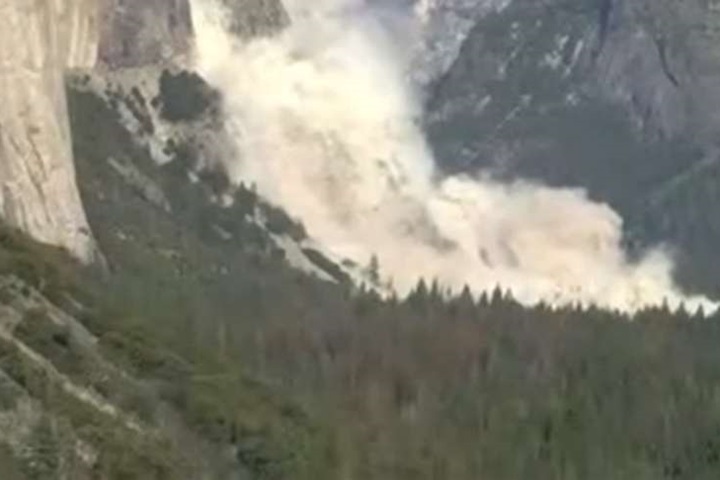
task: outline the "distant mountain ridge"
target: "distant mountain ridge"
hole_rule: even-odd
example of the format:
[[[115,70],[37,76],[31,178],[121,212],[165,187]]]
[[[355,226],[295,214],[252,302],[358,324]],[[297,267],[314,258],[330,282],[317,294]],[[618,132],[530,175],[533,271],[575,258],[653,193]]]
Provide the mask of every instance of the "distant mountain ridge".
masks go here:
[[[672,246],[679,261],[679,273],[686,284],[710,292],[720,291],[720,273],[712,260],[720,224],[716,207],[718,198],[719,144],[720,59],[716,46],[720,40],[720,20],[714,2],[689,1],[615,1],[513,0],[503,8],[479,17],[451,68],[429,88],[425,126],[440,164],[449,172],[486,170],[501,178],[529,178],[557,186],[578,186],[587,188],[594,199],[609,203],[624,216],[631,248],[661,241]]]

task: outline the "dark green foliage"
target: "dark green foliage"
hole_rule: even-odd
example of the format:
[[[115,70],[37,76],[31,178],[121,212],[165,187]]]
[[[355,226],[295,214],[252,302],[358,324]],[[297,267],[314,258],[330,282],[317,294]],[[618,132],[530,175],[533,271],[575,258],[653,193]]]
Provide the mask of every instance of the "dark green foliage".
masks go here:
[[[198,119],[210,109],[217,108],[219,95],[200,77],[194,73],[186,71],[182,71],[176,74],[165,69],[160,79],[160,91],[157,103],[159,104],[162,117],[171,122],[186,122]]]
[[[0,224],[0,273],[16,275],[30,285],[60,304],[65,304],[67,299],[65,295],[69,292],[80,297],[84,296],[75,263],[68,260],[67,253],[60,248],[51,246],[28,242],[25,236],[10,228]]]
[[[60,465],[73,459],[72,443],[77,435],[98,450],[100,456],[94,468],[101,472],[101,478],[133,478],[164,479],[179,478],[180,472],[191,466],[178,456],[178,452],[167,447],[167,440],[157,437],[148,437],[131,429],[127,425],[111,416],[96,409],[67,390],[53,372],[30,357],[17,346],[2,339],[0,343],[0,368],[34,400],[42,406],[46,415],[35,427],[25,447],[27,451],[21,459],[23,470],[30,479],[58,479]],[[125,476],[126,472],[134,472],[134,476]],[[65,465],[63,472],[70,466]]]
[[[120,97],[117,101],[123,101],[126,106],[133,116],[138,122],[140,126],[140,132],[145,135],[152,135],[155,133],[155,129],[149,109],[149,107],[143,95],[137,87],[133,87],[129,95],[126,96],[121,94],[117,95]]]
[[[378,257],[373,254],[368,265],[365,272],[371,284],[376,285],[380,285],[382,279],[381,278],[380,267]]]
[[[23,320],[16,328],[14,332],[15,337],[37,352],[50,360],[61,370],[70,374],[83,372],[88,367],[83,362],[82,354],[71,335],[68,327],[59,325],[53,322],[44,310],[39,309],[28,312]]]
[[[287,235],[295,241],[301,241],[307,238],[307,235],[303,226],[289,217],[288,214],[281,209],[268,205],[265,212],[268,231],[276,234]]]
[[[350,285],[351,280],[343,270],[325,256],[323,253],[311,248],[306,248],[302,250],[306,257],[311,261],[319,268],[327,273],[333,278],[339,282]]]

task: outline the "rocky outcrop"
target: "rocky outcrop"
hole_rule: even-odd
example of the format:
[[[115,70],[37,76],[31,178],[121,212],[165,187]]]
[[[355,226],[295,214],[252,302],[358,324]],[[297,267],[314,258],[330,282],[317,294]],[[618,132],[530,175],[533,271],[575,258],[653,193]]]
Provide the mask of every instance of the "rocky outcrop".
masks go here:
[[[192,20],[189,0],[103,0],[106,2],[101,23],[101,40],[99,50],[99,61],[110,68],[137,67],[168,62],[187,54],[192,46]]]
[[[477,20],[490,12],[502,10],[511,0],[410,0],[408,4],[419,24],[419,32],[414,50],[409,74],[415,83],[422,87],[437,79],[441,75],[446,72],[456,59],[461,46]],[[376,4],[396,6],[398,2],[394,2],[386,0],[370,0]]]
[[[290,22],[290,18],[282,3],[278,0],[221,0],[229,12],[229,30],[235,34],[242,38],[247,38],[272,35],[286,27]]]
[[[93,66],[99,37],[97,31],[98,13],[96,0],[35,1],[12,0],[0,2],[0,15],[4,25],[0,32],[0,167],[0,213],[6,222],[26,231],[41,241],[64,246],[86,260],[92,257],[94,249],[75,181],[75,169],[72,161],[63,76],[65,69]]]
[[[606,92],[620,100],[635,119],[649,132],[671,137],[682,135],[703,143],[716,141],[720,129],[720,57],[716,46],[720,43],[720,1],[692,0],[680,2],[651,0],[635,1],[607,1],[598,39],[599,56],[595,64],[600,84]]]

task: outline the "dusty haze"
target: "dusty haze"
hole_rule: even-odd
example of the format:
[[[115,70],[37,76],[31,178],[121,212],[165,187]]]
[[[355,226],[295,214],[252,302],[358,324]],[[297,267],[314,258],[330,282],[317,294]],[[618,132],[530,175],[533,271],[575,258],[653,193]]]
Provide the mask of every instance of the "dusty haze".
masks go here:
[[[241,156],[228,159],[228,169],[236,182],[256,183],[258,190],[304,223],[311,236],[335,254],[365,264],[376,254],[384,274],[400,293],[407,292],[422,276],[458,290],[467,283],[477,292],[503,285],[525,304],[543,300],[554,304],[574,302],[631,310],[650,304],[687,302],[692,308],[712,305],[702,298],[684,298],[671,281],[672,262],[660,251],[649,252],[640,262],[630,263],[621,247],[621,219],[609,207],[589,201],[583,192],[519,183],[503,185],[479,176],[439,178],[418,122],[420,107],[406,74],[411,49],[404,48],[423,27],[411,17],[387,19],[396,13],[369,8],[360,0],[285,0],[293,26],[276,37],[241,44],[224,32],[223,11],[209,0],[195,0],[193,13],[197,37],[197,69],[222,92]]]

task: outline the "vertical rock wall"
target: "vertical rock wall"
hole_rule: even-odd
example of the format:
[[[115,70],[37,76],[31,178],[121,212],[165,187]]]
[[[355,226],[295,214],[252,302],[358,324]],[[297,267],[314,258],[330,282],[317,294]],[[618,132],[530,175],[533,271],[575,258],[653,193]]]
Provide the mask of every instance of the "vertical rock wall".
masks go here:
[[[3,27],[0,31],[0,214],[6,222],[25,231],[41,241],[64,246],[83,259],[91,259],[94,248],[76,184],[68,124],[63,74],[67,68],[88,67],[94,64],[98,41],[98,8],[95,0],[3,0],[0,4],[0,16],[3,20]]]
[[[155,64],[187,53],[193,43],[189,0],[1,0],[0,8],[3,27],[0,31],[0,215],[4,221],[26,232],[41,241],[65,247],[84,260],[91,260],[96,253],[77,187],[73,162],[64,83],[65,72],[69,69],[95,67],[98,62],[110,68],[131,67]]]

